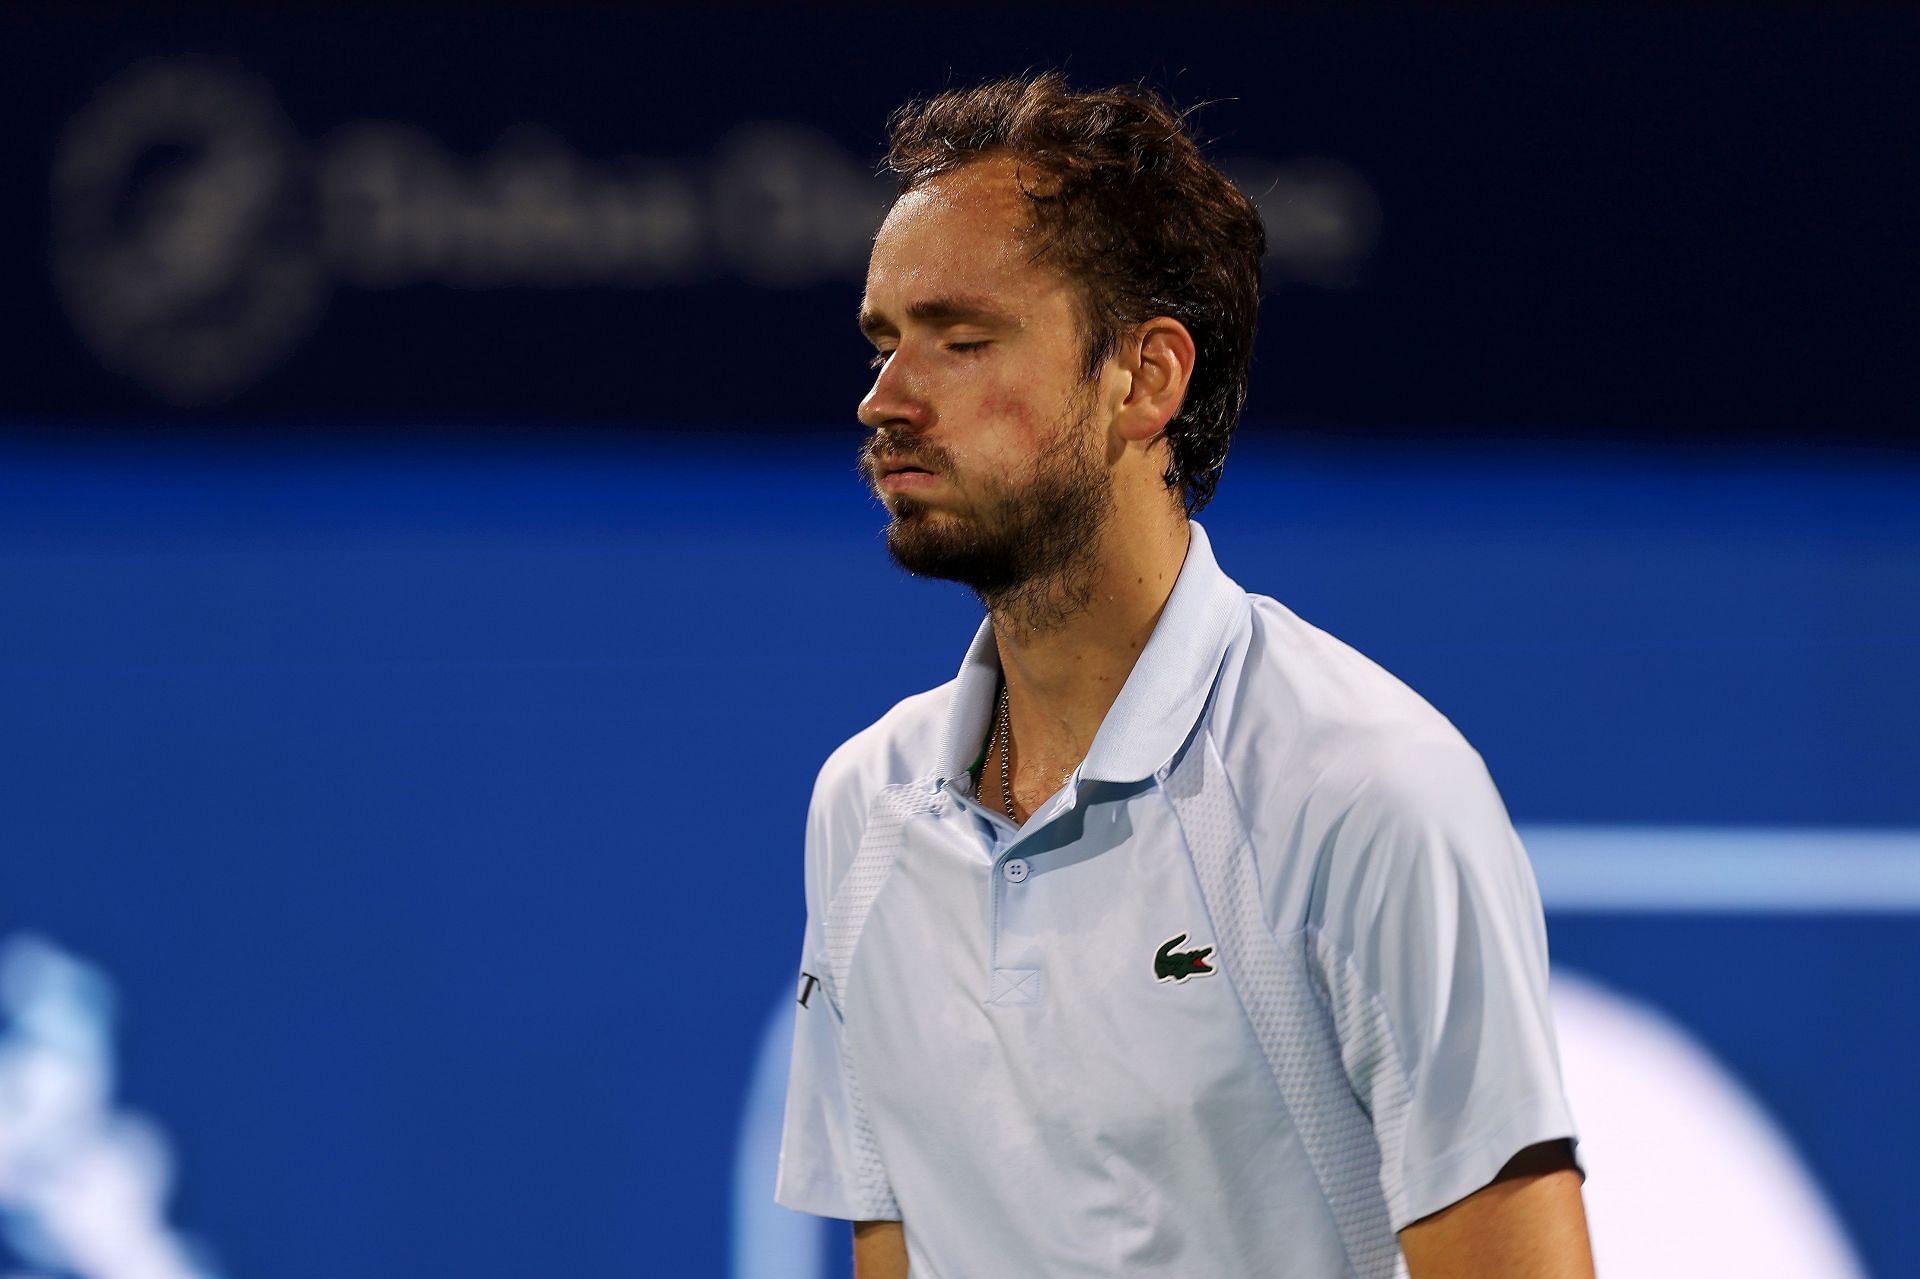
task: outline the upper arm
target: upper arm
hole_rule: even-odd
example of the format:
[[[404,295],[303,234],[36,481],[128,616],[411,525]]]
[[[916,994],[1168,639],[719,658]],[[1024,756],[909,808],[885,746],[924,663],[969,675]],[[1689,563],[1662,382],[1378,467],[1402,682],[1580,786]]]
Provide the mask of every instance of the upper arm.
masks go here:
[[[1533,1146],[1515,1156],[1492,1183],[1453,1205],[1410,1224],[1399,1234],[1411,1279],[1591,1279],[1594,1273],[1581,1194],[1581,1181],[1567,1141],[1556,1141]]]
[[[834,904],[837,881],[859,842],[860,810],[823,771],[810,811],[806,839],[807,917],[800,964],[784,1123],[775,1198],[783,1206],[817,1215],[855,1220],[889,1217],[896,1211],[891,1190],[871,1139],[856,1073],[847,1050],[840,997],[825,932]]]
[[[1562,1087],[1548,995],[1545,928],[1539,898],[1525,854],[1480,758],[1457,738],[1401,742],[1359,784],[1327,858],[1313,917],[1311,959],[1333,1015],[1348,1081],[1372,1120],[1380,1142],[1380,1182],[1396,1230],[1459,1202],[1492,1183],[1515,1153],[1538,1143],[1572,1138],[1573,1130]]]
[[[898,1221],[880,1220],[856,1222],[854,1228],[854,1279],[909,1279],[909,1261],[902,1223]]]

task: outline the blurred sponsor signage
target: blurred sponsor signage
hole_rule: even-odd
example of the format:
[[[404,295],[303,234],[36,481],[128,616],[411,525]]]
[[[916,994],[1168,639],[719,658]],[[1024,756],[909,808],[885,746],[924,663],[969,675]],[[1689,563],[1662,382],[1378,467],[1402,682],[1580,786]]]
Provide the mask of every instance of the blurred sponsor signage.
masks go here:
[[[1459,435],[1733,434],[1903,439],[1920,436],[1920,262],[1906,245],[1920,174],[1902,145],[1920,119],[1904,70],[1920,57],[1920,26],[1900,14],[1487,12],[1321,13],[1198,7],[1146,49],[1129,29],[1039,8],[993,22],[935,8],[906,15],[802,8],[440,12],[385,6],[348,10],[0,14],[0,70],[11,89],[7,148],[0,148],[0,421],[367,425],[413,422],[848,427],[865,377],[863,344],[849,321],[870,237],[890,192],[877,170],[888,112],[910,97],[1029,68],[1060,66],[1086,86],[1144,80],[1168,93],[1264,214],[1271,248],[1248,413],[1323,430]]]
[[[794,120],[743,121],[705,157],[592,156],[535,123],[510,127],[484,155],[463,156],[425,127],[405,121],[358,120],[308,141],[289,124],[268,81],[239,67],[194,57],[145,62],[114,77],[64,129],[54,158],[51,259],[65,313],[101,363],[177,407],[220,404],[258,382],[323,324],[334,289],[388,290],[430,283],[460,289],[645,289],[726,279],[765,289],[791,289],[830,280],[856,288],[892,185],[819,128]],[[1377,200],[1363,177],[1336,161],[1241,158],[1227,163],[1263,210],[1271,242],[1271,270],[1333,288],[1351,281],[1371,248],[1378,223]]]

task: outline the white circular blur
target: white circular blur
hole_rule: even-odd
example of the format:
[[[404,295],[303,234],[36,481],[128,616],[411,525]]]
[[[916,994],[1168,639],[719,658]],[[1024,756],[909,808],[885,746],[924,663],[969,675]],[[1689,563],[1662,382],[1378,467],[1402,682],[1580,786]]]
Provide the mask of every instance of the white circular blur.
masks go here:
[[[1708,1276],[1739,1276],[1743,1279],[1866,1279],[1842,1226],[1784,1133],[1734,1077],[1682,1028],[1654,1009],[1565,972],[1556,972],[1551,989],[1566,1088],[1581,1135],[1579,1155],[1588,1176],[1584,1192],[1599,1279],[1701,1279]]]

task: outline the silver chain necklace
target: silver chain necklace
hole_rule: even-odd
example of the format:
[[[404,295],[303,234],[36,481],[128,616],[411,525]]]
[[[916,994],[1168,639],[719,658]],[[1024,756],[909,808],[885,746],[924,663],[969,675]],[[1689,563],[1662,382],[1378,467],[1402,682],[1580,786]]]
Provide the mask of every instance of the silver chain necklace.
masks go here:
[[[1018,824],[1011,790],[1009,753],[1010,735],[1010,706],[1007,686],[1003,683],[1000,696],[997,732],[997,741],[1000,754],[1000,776],[1004,811],[1010,822]]]

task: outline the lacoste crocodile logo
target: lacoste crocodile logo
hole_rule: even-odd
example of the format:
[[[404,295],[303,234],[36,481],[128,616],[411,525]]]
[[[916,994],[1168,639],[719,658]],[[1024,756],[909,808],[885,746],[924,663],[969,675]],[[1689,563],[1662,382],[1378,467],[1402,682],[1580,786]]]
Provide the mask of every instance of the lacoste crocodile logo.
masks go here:
[[[1187,942],[1189,934],[1183,932],[1169,939],[1156,952],[1154,966],[1156,980],[1182,983],[1193,977],[1213,975],[1217,970],[1207,964],[1206,959],[1214,951],[1211,945],[1184,951],[1174,949]]]

